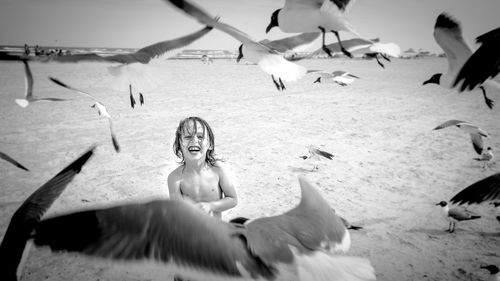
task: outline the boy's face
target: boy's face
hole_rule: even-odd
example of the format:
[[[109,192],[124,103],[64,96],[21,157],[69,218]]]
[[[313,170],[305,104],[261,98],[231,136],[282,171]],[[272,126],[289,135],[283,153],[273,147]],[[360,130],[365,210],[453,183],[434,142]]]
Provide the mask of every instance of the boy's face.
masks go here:
[[[181,137],[181,147],[183,155],[185,160],[205,160],[207,150],[209,149],[209,142],[208,135],[205,128],[201,123],[197,122],[195,127],[193,120],[183,129]]]

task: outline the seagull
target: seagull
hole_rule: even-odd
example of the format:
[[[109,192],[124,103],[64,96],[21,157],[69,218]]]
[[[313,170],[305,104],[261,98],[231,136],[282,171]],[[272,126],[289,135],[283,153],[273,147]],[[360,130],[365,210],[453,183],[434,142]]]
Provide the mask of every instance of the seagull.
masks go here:
[[[392,42],[386,43],[381,43],[378,38],[370,40],[361,38],[352,38],[354,39],[342,40],[342,46],[352,54],[355,55],[362,55],[366,57],[370,57],[375,58],[378,64],[383,68],[386,66],[379,60],[379,56],[387,61],[391,62],[390,57],[398,58],[401,54],[401,48],[397,44]],[[338,54],[342,52],[340,44],[337,42],[325,46],[334,54]],[[323,49],[319,49],[311,54],[311,56],[315,56],[323,52]]]
[[[486,266],[479,266],[483,269],[484,269],[488,270],[490,274],[489,281],[500,281],[500,272],[499,268],[495,265],[488,265]]]
[[[446,73],[437,73],[431,76],[431,78],[423,82],[423,86],[430,83],[438,84],[445,88],[454,88],[461,92],[466,88],[456,87],[458,82],[456,81],[459,73],[466,62],[472,56],[472,51],[465,42],[462,36],[461,28],[458,22],[445,13],[441,13],[437,18],[434,29],[434,37],[439,46],[443,49],[448,60],[448,69]],[[488,80],[481,84],[477,83],[472,88],[472,84],[468,84],[468,90],[473,90],[478,86],[477,88],[481,89],[486,104],[491,110],[494,105],[494,101],[488,98],[487,96],[485,87],[496,91],[500,91],[500,83],[492,80]],[[473,70],[465,70],[469,72]]]
[[[317,83],[328,82],[330,81],[338,84],[342,86],[346,86],[351,83],[360,78],[361,77],[359,77],[348,72],[342,71],[337,71],[330,72],[324,71],[320,71],[318,72],[321,76],[316,79],[313,83]]]
[[[350,24],[346,15],[353,4],[355,0],[317,0],[313,1],[307,0],[286,0],[283,8],[275,10],[271,16],[270,22],[266,29],[266,34],[274,27],[279,27],[281,31],[288,33],[311,32],[316,32],[320,30],[322,34],[322,49],[331,57],[333,53],[326,47],[325,40],[325,36],[327,32],[332,32],[336,37],[340,45],[342,52],[349,57],[352,57],[351,53],[345,49],[339,35],[340,30],[349,32],[357,37],[361,37]]]
[[[134,108],[134,107],[136,103],[136,102],[133,96],[132,91],[132,87],[130,83],[129,85],[130,97],[131,107]]]
[[[320,193],[318,188],[303,177],[298,177],[302,195],[299,204],[285,213],[275,216],[258,218],[243,226],[237,226],[206,214],[192,203],[185,200],[155,200],[147,202],[131,202],[70,211],[62,214],[42,218],[44,214],[78,172],[91,155],[90,150],[34,192],[17,210],[11,220],[0,247],[1,277],[17,280],[17,272],[27,240],[33,240],[35,246],[48,246],[52,252],[73,252],[87,257],[141,264],[149,264],[170,270],[188,279],[203,280],[297,280],[305,281],[334,280],[377,280],[369,259],[335,254],[347,244],[342,239],[347,231]]]
[[[140,105],[142,106],[144,103],[144,98],[142,93],[139,93],[139,97]]]
[[[500,28],[497,28],[476,38],[476,43],[482,44],[470,57],[463,66],[457,76],[453,85],[456,86],[463,80],[460,91],[466,90],[471,90],[477,86],[484,83],[487,79],[495,77],[500,71]]]
[[[450,201],[451,203],[460,205],[465,204],[478,204],[489,201],[494,203],[500,201],[500,173],[496,173],[483,179],[476,182],[465,188],[456,194]]]
[[[18,280],[16,274],[18,266],[22,272],[23,264],[20,264],[27,241],[30,237],[33,230],[47,210],[60,195],[66,187],[80,171],[89,158],[93,155],[96,145],[92,145],[87,151],[39,188],[29,196],[13,215],[4,235],[0,247],[0,262],[2,266],[0,273],[2,280]]]
[[[117,140],[116,136],[113,130],[112,121],[112,119],[104,104],[88,93],[85,92],[72,87],[66,84],[55,78],[51,77],[49,77],[50,80],[55,83],[63,87],[76,92],[90,98],[94,101],[94,104],[90,107],[93,108],[97,108],[98,112],[99,115],[104,117],[108,119],[111,137],[113,145],[114,148],[116,152],[120,152],[120,147]]]
[[[30,171],[29,170],[18,162],[8,155],[0,151],[0,158],[16,166],[17,167],[22,169],[26,171]]]
[[[488,137],[488,133],[480,128],[467,122],[459,120],[449,120],[432,129],[435,130],[439,130],[451,126],[455,126],[470,134],[473,147],[477,154],[481,156],[483,149],[483,141],[482,137]]]
[[[299,156],[305,160],[306,159],[310,159],[314,161],[315,163],[313,167],[312,171],[318,170],[319,169],[318,164],[317,162],[321,161],[323,159],[327,159],[332,160],[334,156],[334,155],[328,152],[322,150],[312,145],[309,145],[308,148],[309,155],[303,156]]]
[[[491,147],[488,147],[486,151],[481,154],[480,157],[474,158],[472,159],[478,161],[479,161],[483,163],[483,169],[490,165],[489,164],[493,158],[494,156],[493,152]]]
[[[25,90],[26,90],[24,99],[15,99],[15,101],[19,106],[24,108],[28,106],[30,103],[37,102],[63,101],[66,101],[66,99],[54,98],[38,98],[33,95],[33,89],[34,81],[31,70],[30,68],[27,60],[22,60],[23,66],[24,64],[25,74]]]
[[[227,24],[215,20],[206,12],[200,7],[189,1],[183,0],[170,0],[169,2],[189,15],[193,17],[203,24],[213,27],[221,31],[226,33],[242,43],[238,52],[251,61],[255,63],[265,72],[271,76],[274,84],[279,91],[285,90],[285,86],[283,81],[294,81],[300,79],[307,73],[307,68],[289,61],[284,58],[282,54],[267,46],[254,40],[248,35],[241,31]]]
[[[435,205],[441,206],[444,212],[446,217],[449,221],[449,227],[447,231],[450,233],[454,233],[455,227],[456,222],[460,221],[478,219],[482,217],[480,216],[475,214],[470,211],[469,211],[464,208],[455,207],[451,208],[449,207],[447,202],[446,201],[442,201],[438,203]]]
[[[128,84],[133,83],[135,87],[139,88],[143,91],[152,84],[158,83],[163,79],[157,72],[150,69],[153,62],[157,63],[176,54],[172,51],[187,46],[205,35],[214,28],[207,25],[205,28],[187,35],[178,38],[155,43],[142,48],[135,52],[108,56],[95,53],[72,54],[68,55],[52,56],[37,56],[15,55],[7,53],[0,53],[0,60],[8,61],[15,60],[26,60],[44,62],[75,63],[84,62],[90,62],[111,63],[115,66],[108,67],[108,71],[116,80],[112,83],[122,87],[124,83]],[[145,65],[150,65],[147,69]]]

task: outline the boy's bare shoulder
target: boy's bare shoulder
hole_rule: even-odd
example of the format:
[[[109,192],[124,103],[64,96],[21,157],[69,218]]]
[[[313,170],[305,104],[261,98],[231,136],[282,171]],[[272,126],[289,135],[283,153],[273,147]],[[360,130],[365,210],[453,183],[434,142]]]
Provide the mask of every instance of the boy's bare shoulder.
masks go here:
[[[170,173],[168,176],[168,180],[176,180],[181,178],[182,176],[182,170],[183,166],[179,166],[172,171]]]

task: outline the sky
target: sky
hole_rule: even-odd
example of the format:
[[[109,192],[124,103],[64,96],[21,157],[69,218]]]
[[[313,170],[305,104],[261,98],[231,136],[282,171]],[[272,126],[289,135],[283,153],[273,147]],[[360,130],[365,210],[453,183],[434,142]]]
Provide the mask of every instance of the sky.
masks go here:
[[[72,47],[105,47],[140,48],[157,42],[176,38],[201,29],[203,25],[163,0],[0,0],[0,45],[30,45]],[[395,42],[405,51],[409,48],[426,50],[436,53],[443,53],[432,36],[435,19],[442,12],[446,12],[460,22],[465,40],[473,50],[479,46],[475,44],[475,37],[500,26],[500,0],[357,0],[349,11],[348,17],[357,32],[364,38],[380,38],[382,42]],[[275,28],[266,34],[265,29],[269,22],[271,13],[284,5],[285,0],[192,0],[213,15],[221,15],[221,21],[231,25],[246,33],[256,40],[284,38],[292,35]],[[221,31],[213,30],[209,34],[190,45],[188,49],[223,49],[235,52],[240,43]],[[335,36],[331,33],[327,35],[327,43],[337,42]],[[341,39],[350,39],[352,35],[346,32],[340,32]],[[311,51],[319,47],[321,39],[318,39]]]

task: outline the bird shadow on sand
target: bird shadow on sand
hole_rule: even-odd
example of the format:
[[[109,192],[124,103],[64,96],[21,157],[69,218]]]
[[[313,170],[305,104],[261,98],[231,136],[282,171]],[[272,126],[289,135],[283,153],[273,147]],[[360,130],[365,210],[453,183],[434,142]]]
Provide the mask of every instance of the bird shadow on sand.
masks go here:
[[[312,169],[308,169],[300,167],[289,167],[290,170],[295,173],[304,173],[313,172]]]

